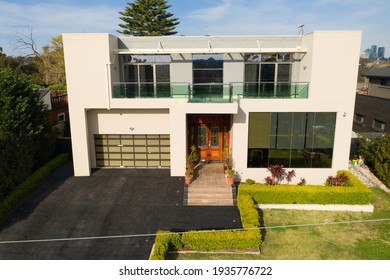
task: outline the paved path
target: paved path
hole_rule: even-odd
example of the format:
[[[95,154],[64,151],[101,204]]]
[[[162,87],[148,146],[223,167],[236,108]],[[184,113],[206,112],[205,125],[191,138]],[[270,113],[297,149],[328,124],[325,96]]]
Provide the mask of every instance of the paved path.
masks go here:
[[[209,206],[231,206],[235,205],[235,189],[227,184],[222,163],[199,163],[196,169],[194,179],[188,187],[185,196],[187,195],[187,205],[200,206],[198,205]]]

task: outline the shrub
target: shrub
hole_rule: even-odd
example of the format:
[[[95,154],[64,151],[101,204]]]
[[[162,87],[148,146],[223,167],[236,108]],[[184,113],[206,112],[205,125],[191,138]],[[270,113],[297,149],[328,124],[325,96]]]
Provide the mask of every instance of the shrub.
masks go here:
[[[230,230],[226,231],[190,231],[182,235],[182,242],[187,245],[196,250],[205,250],[209,251],[213,250],[234,249],[240,250],[249,249],[258,249],[261,243],[261,239],[260,230]]]
[[[272,204],[291,204],[293,203],[308,204],[367,204],[371,203],[372,197],[372,193],[370,189],[364,185],[348,171],[339,171],[338,174],[345,173],[349,178],[348,186],[336,186],[331,188],[324,186],[316,186],[310,185],[297,187],[293,185],[280,185],[276,186],[266,185],[262,185],[248,186],[241,184],[238,189],[238,196],[245,195],[251,196],[255,203]]]
[[[294,170],[292,170],[287,172],[283,165],[270,165],[267,169],[271,174],[271,176],[267,176],[264,180],[266,185],[279,185],[285,178],[289,184],[294,176],[295,178],[296,174]]]
[[[300,183],[299,181],[297,185],[299,186],[303,186],[307,184],[305,183],[307,183],[305,178],[301,177],[300,179]]]
[[[67,154],[61,154],[50,161],[45,165],[36,171],[25,180],[19,185],[10,193],[3,200],[0,205],[0,220],[18,203],[23,199],[26,194],[30,191],[41,181],[51,173],[66,162],[68,158]]]
[[[259,219],[259,214],[255,207],[255,205],[253,199],[248,195],[241,195],[237,197],[237,206],[239,210],[240,214],[241,222],[244,228],[256,228],[260,226]]]
[[[326,186],[346,186],[350,185],[348,183],[349,177],[343,172],[341,173],[340,173],[335,176],[328,176],[328,177],[325,183]]]
[[[358,151],[360,155],[364,158],[366,164],[373,168],[373,171],[378,178],[388,187],[390,187],[390,135],[389,134],[370,140],[360,137],[358,143]]]
[[[179,234],[175,234],[168,231],[158,231],[156,237],[152,253],[150,257],[150,260],[164,260],[166,257],[167,252],[170,250],[180,249],[183,245],[181,241],[181,237]]]
[[[245,180],[246,185],[252,185],[256,182],[252,179],[249,178]]]

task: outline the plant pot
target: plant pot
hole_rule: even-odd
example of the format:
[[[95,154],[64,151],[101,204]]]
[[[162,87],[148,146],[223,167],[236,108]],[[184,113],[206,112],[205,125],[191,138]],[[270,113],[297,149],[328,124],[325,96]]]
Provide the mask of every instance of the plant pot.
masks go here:
[[[234,181],[234,177],[227,177],[227,182],[229,185],[233,185]]]
[[[192,177],[185,177],[185,184],[188,185],[191,183]]]

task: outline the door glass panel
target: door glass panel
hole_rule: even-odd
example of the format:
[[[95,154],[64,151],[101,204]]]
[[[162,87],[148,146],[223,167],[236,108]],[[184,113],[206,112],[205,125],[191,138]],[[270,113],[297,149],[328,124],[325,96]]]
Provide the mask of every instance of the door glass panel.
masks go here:
[[[198,147],[203,148],[207,147],[206,146],[206,127],[204,126],[199,126],[198,129]]]
[[[210,130],[210,146],[213,148],[218,148],[219,146],[219,127],[217,126],[212,126]]]
[[[156,89],[157,97],[169,97],[170,95],[170,83],[169,85],[170,79],[170,74],[169,65],[156,65],[156,80],[157,84],[156,85]]]
[[[153,81],[154,83],[153,74],[153,66],[151,65],[140,65],[139,68],[140,88],[140,96],[143,97],[150,97],[154,96],[154,88]]]
[[[260,79],[262,90],[261,95],[267,96],[271,96],[274,95],[274,91],[275,73],[275,64],[262,64],[261,67],[260,75]]]

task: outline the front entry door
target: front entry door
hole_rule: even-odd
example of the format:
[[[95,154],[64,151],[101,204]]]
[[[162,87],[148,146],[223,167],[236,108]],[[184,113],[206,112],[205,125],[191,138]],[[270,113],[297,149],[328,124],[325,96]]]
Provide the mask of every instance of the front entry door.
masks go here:
[[[196,137],[198,149],[199,150],[200,160],[204,160],[208,161],[210,160],[215,161],[222,160],[222,146],[223,130],[220,125],[216,124],[199,124],[197,128],[197,133]]]

